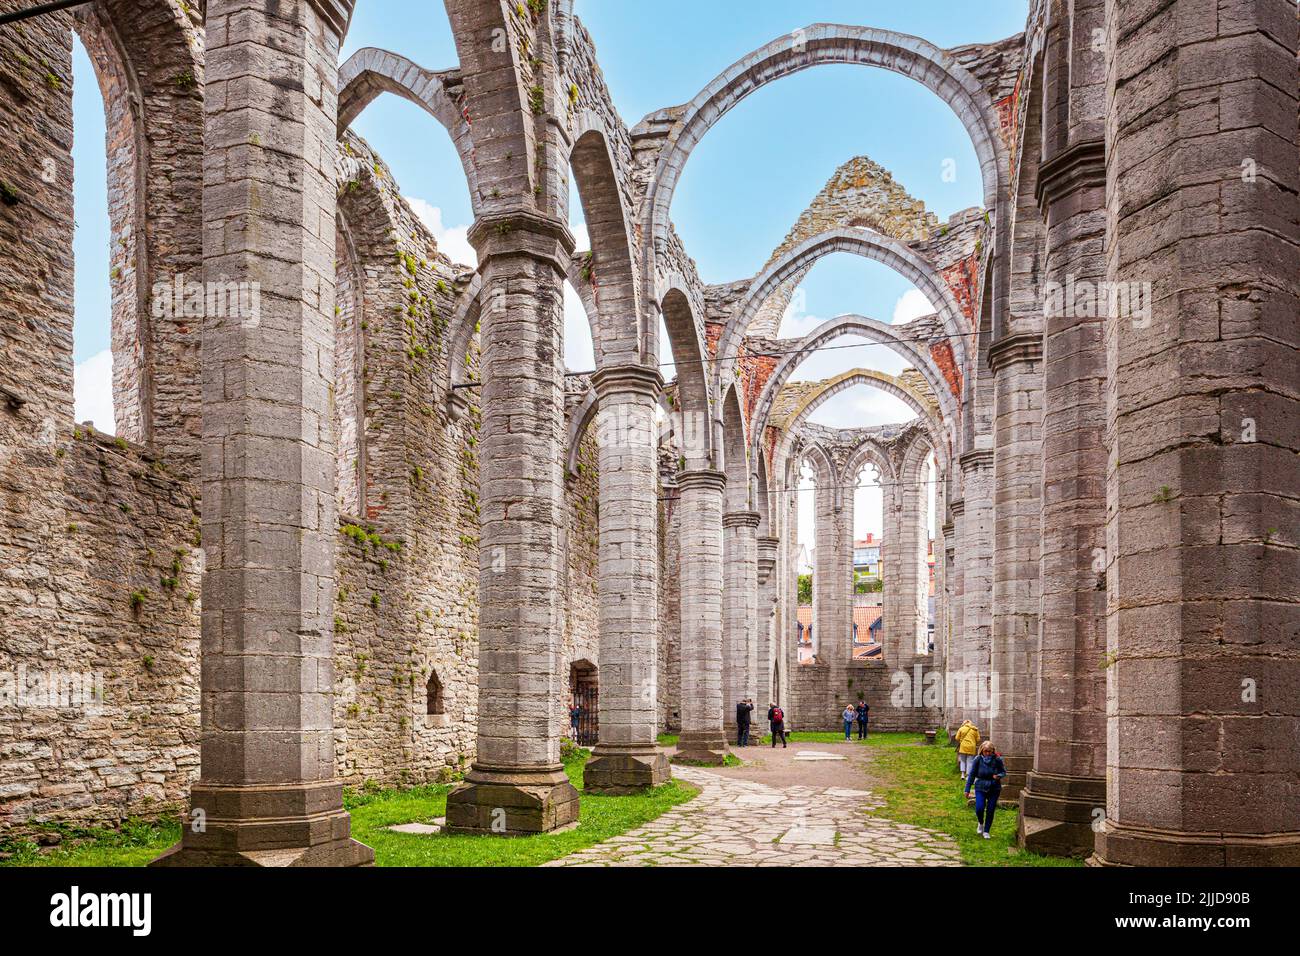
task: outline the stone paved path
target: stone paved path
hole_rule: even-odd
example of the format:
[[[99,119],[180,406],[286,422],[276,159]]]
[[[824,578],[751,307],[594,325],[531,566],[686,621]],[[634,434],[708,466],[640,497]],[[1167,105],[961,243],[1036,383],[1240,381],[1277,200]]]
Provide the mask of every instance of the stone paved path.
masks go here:
[[[946,836],[905,824],[869,817],[863,811],[879,804],[869,791],[840,787],[770,786],[694,767],[673,766],[674,775],[701,788],[701,794],[646,825],[550,863],[546,866],[868,866],[889,865],[960,866],[959,847]]]

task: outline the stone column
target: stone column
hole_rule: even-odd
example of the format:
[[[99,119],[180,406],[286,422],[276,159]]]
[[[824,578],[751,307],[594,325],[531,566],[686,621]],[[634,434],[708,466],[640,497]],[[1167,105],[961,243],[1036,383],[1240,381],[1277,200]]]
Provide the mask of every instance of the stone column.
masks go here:
[[[1300,322],[1300,170],[1297,163],[1297,20],[1293,3],[1210,5],[1174,0],[1147,23],[1142,6],[1107,2],[1107,276],[1129,303],[1107,317],[1108,368],[1107,809],[1096,843],[1096,860],[1109,864],[1199,866],[1300,866],[1300,793],[1296,733],[1300,720],[1300,612],[1297,490],[1300,486]]]
[[[334,556],[337,547],[332,422],[336,105],[337,53],[352,5],[317,0],[287,6],[273,16],[256,0],[211,0],[207,9],[206,148],[204,171],[204,268],[206,281],[247,283],[260,294],[254,314],[204,317],[202,325],[203,406],[202,527],[205,565],[202,589],[201,770],[191,792],[191,814],[181,840],[154,865],[334,866],[370,864],[373,852],[352,839],[336,770],[332,717]]]
[[[957,559],[962,564],[963,660],[964,679],[962,683],[966,713],[979,727],[985,738],[989,736],[988,720],[993,686],[991,665],[992,627],[992,538],[993,526],[992,476],[993,456],[991,449],[969,451],[958,459],[963,475],[963,497],[964,507]]]
[[[948,621],[951,601],[949,594],[949,544],[954,527],[947,523],[937,526],[935,538],[935,628],[933,637],[934,647],[930,664],[931,670],[941,675],[945,674],[947,668],[949,633]],[[936,501],[936,515],[941,517],[946,509],[942,501]]]
[[[785,516],[780,528],[781,544],[778,554],[778,586],[780,591],[777,640],[773,661],[779,669],[775,683],[773,700],[789,712],[789,690],[794,668],[798,666],[797,628],[799,603],[798,584],[798,560],[799,544],[797,492],[786,491],[779,500],[780,513]]]
[[[724,692],[723,709],[724,725],[734,732],[736,707],[739,700],[755,695],[755,647],[759,625],[757,618],[758,610],[757,531],[761,518],[757,511],[738,511],[725,514],[722,520],[724,539],[724,585],[723,602]],[[754,716],[758,717],[758,705],[756,701]]]
[[[667,782],[670,775],[667,759],[656,745],[657,648],[650,636],[658,633],[657,516],[657,468],[655,408],[662,381],[657,369],[636,365],[600,368],[591,378],[598,397],[596,424],[599,476],[599,605],[600,627],[599,685],[599,740],[584,770],[584,790],[604,794],[632,793]]]
[[[1017,799],[1033,762],[1037,705],[1037,658],[1039,634],[1039,549],[1041,497],[1042,334],[1024,333],[1005,337],[991,346],[989,360],[995,376],[994,483],[993,638],[991,664],[997,679],[988,732],[1002,754],[1008,771],[1003,791],[1005,800]]]
[[[780,617],[778,610],[778,574],[780,538],[760,535],[757,539],[756,557],[758,593],[754,691],[755,699],[755,728],[762,727],[767,704],[775,699],[773,684],[773,665],[778,644],[776,631]]]
[[[674,761],[720,765],[727,754],[727,739],[724,731],[722,675],[722,553],[723,549],[722,506],[726,480],[721,470],[699,469],[679,473],[677,480],[681,496],[681,704],[682,726]]]
[[[852,559],[851,540],[845,541],[845,510],[835,485],[836,476],[819,474],[815,491],[816,505],[813,588],[814,596],[813,650],[819,662],[835,665],[843,664],[847,660],[851,627],[852,581]],[[852,510],[848,509],[848,522],[852,521]]]
[[[566,692],[560,671],[562,628],[558,611],[560,538],[564,519],[562,464],[565,436],[562,385],[562,284],[573,241],[564,223],[529,212],[478,219],[468,235],[479,253],[483,303],[481,315],[482,411],[480,470],[480,598],[477,755],[471,770],[447,799],[447,826],[451,832],[523,834],[549,831],[578,820],[578,794],[567,779],[560,757],[561,718],[556,703]],[[648,644],[653,632],[641,635]]]
[[[1044,316],[1042,445],[1040,673],[1035,761],[1023,793],[1018,836],[1023,847],[1042,853],[1085,855],[1093,849],[1093,824],[1105,801],[1104,647],[1105,391],[1106,370],[1103,319],[1097,310],[1099,282],[1105,279],[1105,151],[1100,128],[1101,105],[1096,95],[1084,95],[1104,71],[1104,56],[1092,46],[1092,24],[1100,26],[1099,4],[1079,2],[1073,12],[1072,32],[1062,18],[1052,29],[1045,55],[1043,160],[1039,168],[1038,196],[1047,235],[1042,299]]]
[[[891,549],[893,568],[889,585],[898,591],[894,606],[898,620],[893,632],[896,636],[896,648],[889,648],[887,661],[892,671],[902,669],[910,674],[919,654],[922,636],[925,632],[927,576],[924,551],[928,538],[925,521],[924,494],[928,486],[921,483],[923,479],[918,474],[902,477],[896,489],[898,502],[895,529],[896,548]]]
[[[967,710],[964,693],[955,693],[953,688],[959,688],[965,665],[964,621],[963,608],[963,566],[960,543],[964,538],[965,500],[959,497],[951,501],[949,508],[952,520],[945,533],[947,545],[945,572],[949,594],[948,639],[945,672],[944,702],[950,729],[954,729],[967,719],[974,720],[977,716],[973,709]]]

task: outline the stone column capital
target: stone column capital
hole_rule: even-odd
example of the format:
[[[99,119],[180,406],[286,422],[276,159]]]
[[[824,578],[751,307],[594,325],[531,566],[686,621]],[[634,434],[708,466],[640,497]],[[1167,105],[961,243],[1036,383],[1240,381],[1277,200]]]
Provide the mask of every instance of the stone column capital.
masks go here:
[[[964,476],[978,471],[992,469],[994,454],[993,449],[976,449],[960,455],[958,462]]]
[[[1036,193],[1036,201],[1045,215],[1049,206],[1076,191],[1089,188],[1104,188],[1106,184],[1105,153],[1105,143],[1103,139],[1086,139],[1077,141],[1040,165]]]
[[[603,401],[607,397],[621,394],[647,396],[655,400],[663,389],[663,379],[657,368],[634,364],[620,364],[598,368],[591,376],[591,383],[599,399]]]
[[[676,479],[677,488],[682,492],[693,489],[717,491],[722,494],[726,485],[726,474],[720,470],[703,468],[678,472]]]
[[[486,261],[495,256],[524,255],[552,265],[561,275],[567,272],[576,241],[565,223],[558,219],[528,211],[518,211],[480,216],[468,230],[467,237],[478,254],[481,268]]]
[[[954,500],[950,502],[949,509],[954,517],[959,517],[965,514],[965,500],[963,498]],[[951,527],[950,525],[945,525],[945,529]]]
[[[761,515],[756,511],[736,511],[724,513],[722,523],[724,528],[750,528],[757,529],[761,522]]]
[[[309,0],[310,5],[314,8],[320,18],[333,29],[340,41],[346,34],[354,10],[355,0]]]
[[[1041,362],[1043,354],[1043,334],[1039,332],[1026,332],[1006,335],[991,344],[988,351],[988,362],[991,372],[996,376],[1000,371],[1013,365]]]

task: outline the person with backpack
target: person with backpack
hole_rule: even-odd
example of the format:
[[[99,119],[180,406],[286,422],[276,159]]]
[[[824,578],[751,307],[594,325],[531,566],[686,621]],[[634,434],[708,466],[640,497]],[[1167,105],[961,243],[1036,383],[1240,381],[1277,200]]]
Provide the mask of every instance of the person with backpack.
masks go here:
[[[864,741],[867,737],[868,724],[869,716],[869,706],[864,699],[860,699],[856,708],[856,715],[858,726],[858,739]]]
[[[979,752],[971,763],[965,785],[965,794],[969,796],[973,783],[975,790],[975,812],[977,820],[977,831],[986,839],[991,839],[990,830],[1006,770],[1003,759],[997,753],[991,740],[986,740],[980,747]]]
[[[845,740],[852,740],[852,731],[853,725],[857,717],[857,712],[853,705],[847,704],[843,712],[842,716],[844,727]]]
[[[787,747],[784,722],[785,718],[784,713],[782,708],[773,703],[769,708],[768,717],[771,728],[772,747],[775,748],[778,736],[780,737],[783,749]]]

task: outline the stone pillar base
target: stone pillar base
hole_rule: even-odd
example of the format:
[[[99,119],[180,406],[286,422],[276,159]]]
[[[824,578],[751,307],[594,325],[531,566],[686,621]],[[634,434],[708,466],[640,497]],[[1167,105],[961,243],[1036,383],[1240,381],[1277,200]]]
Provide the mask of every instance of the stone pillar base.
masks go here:
[[[350,838],[350,817],[342,806],[342,783],[334,782],[277,786],[223,786],[199,783],[191,789],[191,815],[179,843],[151,862],[149,866],[170,867],[252,866],[281,867],[300,866],[321,867],[373,865],[373,850]],[[197,819],[192,811],[203,811]]]
[[[639,745],[627,746],[598,744],[584,769],[584,792],[607,795],[628,795],[665,784],[672,778],[667,757],[654,745]]]
[[[1088,861],[1089,865],[1108,866],[1241,867],[1281,866],[1291,867],[1300,866],[1300,832],[1257,835],[1253,834],[1213,833],[1197,834],[1127,826],[1107,820],[1096,836],[1096,852]]]
[[[1019,801],[1027,782],[1027,778],[1033,767],[1033,756],[1015,756],[1013,757],[1004,757],[1004,763],[1007,769],[1007,774],[1003,784],[1000,802]]]
[[[672,758],[673,763],[703,764],[713,766],[721,766],[728,752],[728,742],[721,732],[684,732],[679,735],[677,751]]]
[[[465,778],[448,796],[445,831],[449,833],[506,835],[527,835],[547,832],[577,823],[579,816],[579,794],[569,780],[561,765],[539,769],[493,768],[475,764]]]
[[[1086,857],[1093,852],[1095,833],[1093,827],[1098,818],[1097,809],[1104,810],[1106,799],[1104,778],[1070,777],[1030,771],[1021,794],[1017,842],[1023,849],[1044,855]]]

